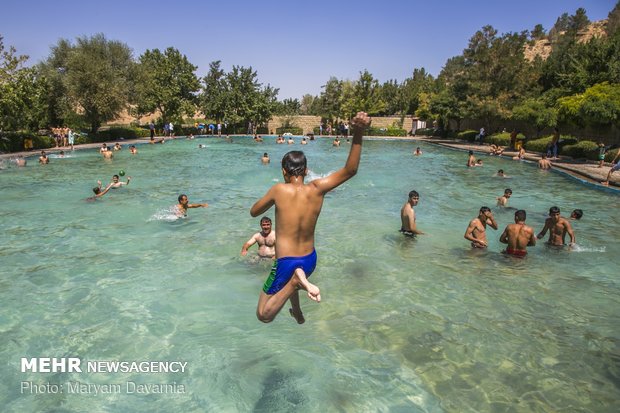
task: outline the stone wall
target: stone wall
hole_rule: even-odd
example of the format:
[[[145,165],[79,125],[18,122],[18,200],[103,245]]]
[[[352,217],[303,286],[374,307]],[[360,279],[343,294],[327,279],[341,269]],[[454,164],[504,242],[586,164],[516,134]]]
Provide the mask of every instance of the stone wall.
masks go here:
[[[295,127],[299,127],[303,129],[303,134],[312,133],[314,128],[319,126],[321,121],[321,117],[315,116],[300,115],[298,116],[290,116],[286,117],[282,116],[274,116],[271,121],[268,122],[268,130],[275,133],[276,129],[280,127],[288,120],[290,125]],[[400,126],[401,118],[397,116],[393,116],[389,117],[372,117],[372,127],[383,128],[391,127],[395,125]],[[402,128],[408,131],[412,131],[413,124],[414,118],[407,116],[404,119]]]

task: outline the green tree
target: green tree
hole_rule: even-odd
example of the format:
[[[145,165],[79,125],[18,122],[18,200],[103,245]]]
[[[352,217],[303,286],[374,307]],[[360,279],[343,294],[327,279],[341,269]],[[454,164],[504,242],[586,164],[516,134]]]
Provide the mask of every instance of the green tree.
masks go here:
[[[550,127],[555,127],[557,124],[558,111],[554,106],[549,106],[547,102],[541,98],[530,98],[525,100],[513,108],[512,113],[512,118],[518,120],[523,121],[535,126],[537,132],[536,135],[538,137],[543,129]]]
[[[300,114],[305,115],[317,115],[316,108],[318,102],[318,98],[310,94],[305,94],[302,98],[300,105]]]
[[[611,84],[606,82],[595,85],[589,88],[583,93],[560,98],[558,101],[559,109],[559,114],[562,119],[581,126],[592,125],[596,127],[613,125],[620,126],[620,84]]]
[[[210,69],[208,74],[203,79],[203,91],[199,99],[201,109],[204,115],[208,118],[214,119],[216,121],[222,121],[226,118],[227,104],[227,86],[225,73],[220,67],[222,61],[215,61],[210,63]]]
[[[59,89],[51,90],[50,95],[54,105],[58,104],[65,112],[59,115],[64,117],[69,116],[73,113],[80,113],[88,124],[92,132],[96,132],[103,122],[109,121],[118,117],[122,110],[127,109],[132,86],[132,78],[133,62],[131,49],[123,43],[116,41],[110,41],[102,34],[97,34],[91,37],[82,37],[78,38],[75,45],[66,40],[60,40],[43,66],[43,72],[51,75],[50,87]],[[57,103],[54,99],[60,99]]]
[[[0,130],[20,130],[24,129],[33,130],[45,125],[47,120],[46,115],[47,107],[46,102],[47,84],[36,68],[26,68],[22,65],[27,61],[28,56],[16,54],[16,49],[11,46],[6,51],[2,36],[0,36]]]
[[[332,76],[323,87],[322,85],[323,90],[318,99],[318,107],[319,115],[324,118],[330,120],[337,118],[341,110],[341,105],[343,82]]]
[[[179,122],[185,116],[195,116],[197,99],[196,94],[200,88],[200,83],[194,72],[198,68],[190,63],[186,56],[181,54],[177,49],[170,47],[163,53],[157,49],[145,51],[139,59],[137,82],[135,86],[136,111],[140,114],[154,113],[158,111],[165,122],[172,120]]]
[[[530,38],[534,40],[540,40],[544,38],[546,34],[544,28],[541,24],[537,24],[530,33]]]

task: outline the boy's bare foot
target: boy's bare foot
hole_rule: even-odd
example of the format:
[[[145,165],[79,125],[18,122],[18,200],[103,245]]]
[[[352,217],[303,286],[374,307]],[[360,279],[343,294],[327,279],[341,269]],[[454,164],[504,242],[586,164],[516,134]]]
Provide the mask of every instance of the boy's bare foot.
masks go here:
[[[298,282],[298,288],[302,288],[306,290],[309,298],[314,301],[321,302],[320,292],[319,288],[313,284],[308,281],[304,271],[300,268],[296,269],[294,274],[297,278]]]
[[[300,311],[299,313],[295,313],[291,307],[289,310],[289,312],[293,318],[297,321],[298,324],[302,324],[305,323],[305,319],[302,312]]]

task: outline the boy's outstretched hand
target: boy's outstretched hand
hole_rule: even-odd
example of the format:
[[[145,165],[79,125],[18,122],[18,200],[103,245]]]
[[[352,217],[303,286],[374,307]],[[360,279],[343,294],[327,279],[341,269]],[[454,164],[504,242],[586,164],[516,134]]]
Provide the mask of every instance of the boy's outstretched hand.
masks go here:
[[[354,132],[362,132],[370,125],[371,121],[370,117],[364,112],[359,111],[357,114],[352,120],[351,123],[354,130]]]

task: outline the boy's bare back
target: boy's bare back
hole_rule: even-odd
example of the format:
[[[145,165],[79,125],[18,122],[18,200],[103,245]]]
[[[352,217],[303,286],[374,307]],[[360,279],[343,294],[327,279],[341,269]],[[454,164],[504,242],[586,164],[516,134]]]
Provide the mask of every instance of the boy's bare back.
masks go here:
[[[276,210],[276,257],[303,256],[309,254],[314,250],[314,234],[317,221],[322,207],[325,194],[345,182],[357,173],[361,154],[362,137],[364,129],[370,124],[370,119],[365,113],[359,112],[353,120],[354,136],[348,158],[344,167],[324,178],[320,178],[304,184],[304,178],[307,173],[307,168],[297,176],[289,173],[283,168],[283,172],[285,183],[279,183],[275,185],[259,200],[254,204],[250,211],[252,216],[258,216],[275,204]],[[304,153],[293,151],[296,155]]]

